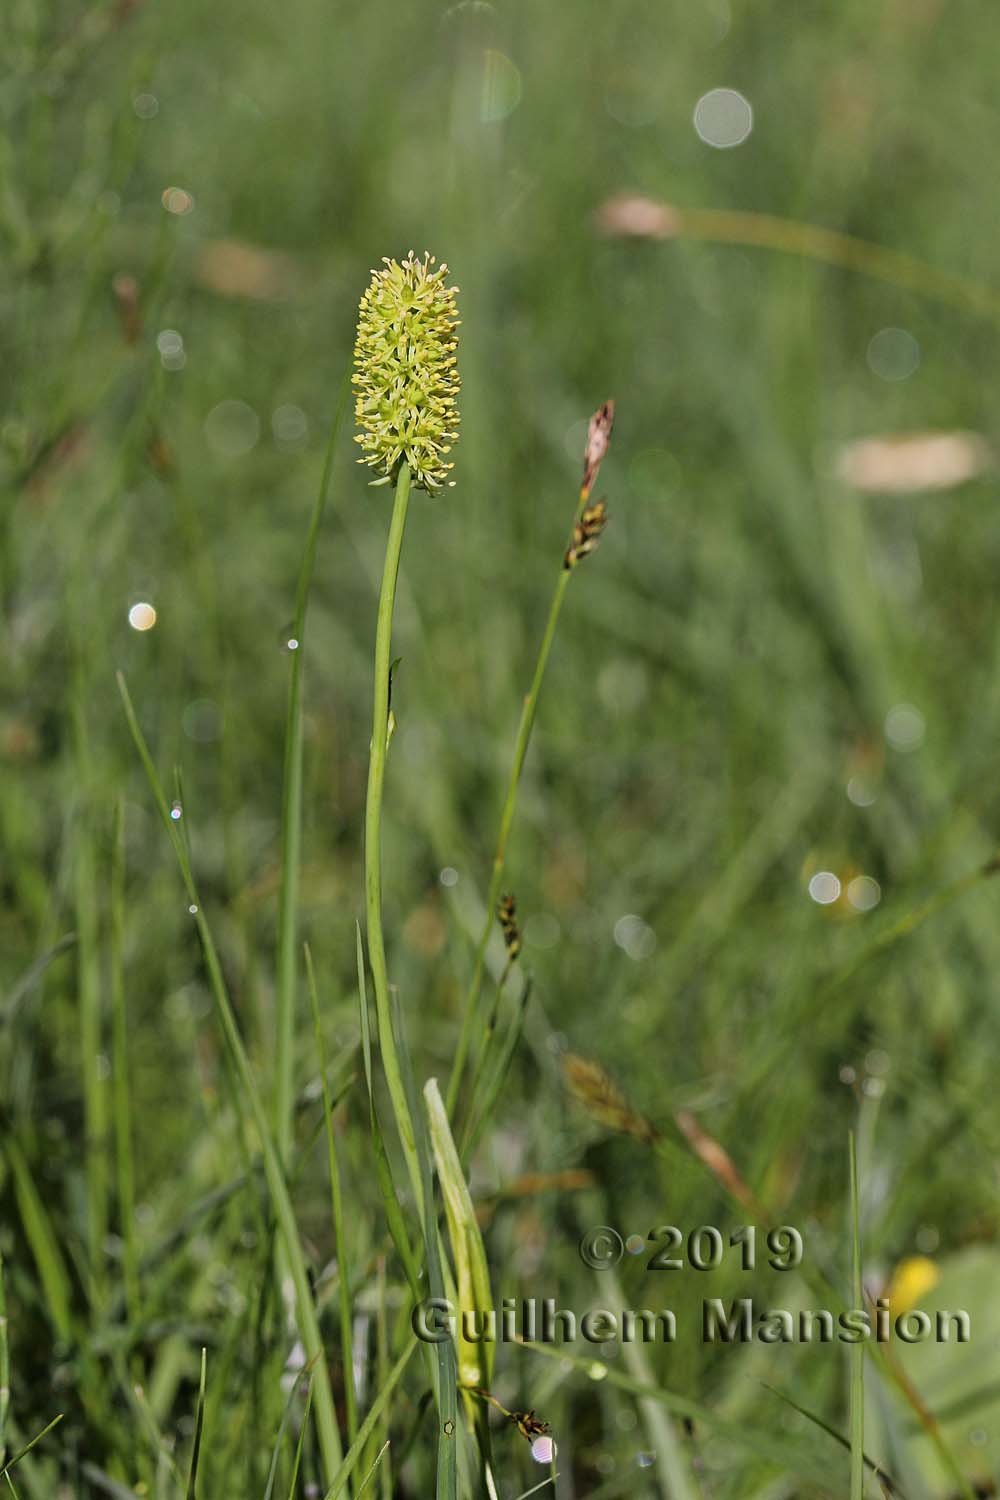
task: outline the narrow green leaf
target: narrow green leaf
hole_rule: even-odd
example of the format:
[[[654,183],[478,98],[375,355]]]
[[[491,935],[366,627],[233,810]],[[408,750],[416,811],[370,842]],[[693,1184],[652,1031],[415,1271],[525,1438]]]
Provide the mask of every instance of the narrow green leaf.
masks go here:
[[[458,1281],[459,1306],[463,1309],[480,1311],[484,1317],[493,1305],[487,1258],[473,1203],[452,1135],[445,1106],[436,1079],[429,1079],[423,1091],[438,1177],[442,1189],[452,1255]],[[459,1378],[462,1384],[490,1387],[492,1374],[494,1343],[485,1339],[477,1343],[459,1345]]]
[[[252,1117],[260,1142],[267,1184],[295,1292],[298,1323],[308,1360],[316,1360],[316,1409],[319,1440],[327,1475],[335,1472],[341,1460],[342,1450],[330,1378],[294,1213],[284,1173],[234,1013],[213,936],[203,908],[184,839],[179,834],[134,709],[123,675],[118,673],[118,683],[128,723],[162,821],[173,846],[200,937],[214,1005],[239,1088],[239,1099]]]
[[[205,1413],[206,1367],[207,1351],[203,1348],[201,1354],[201,1362],[198,1399],[189,1475],[185,1500],[197,1500],[197,1477]]]
[[[390,1396],[401,1378],[417,1346],[417,1338],[411,1334],[399,1358],[393,1367],[360,1426],[357,1436],[351,1445],[332,1483],[324,1495],[324,1500],[337,1500],[343,1493],[352,1472],[363,1454],[369,1437],[387,1404]]]
[[[7,1475],[8,1471],[13,1468],[50,1432],[62,1421],[64,1414],[60,1413],[54,1418],[25,1445],[21,1449],[5,1462],[0,1473]]]
[[[352,1336],[352,1315],[350,1295],[350,1266],[347,1253],[340,1175],[332,1118],[333,1109],[327,1081],[327,1060],[322,1030],[316,979],[310,950],[307,943],[304,950],[317,1056],[319,1060],[331,1199],[331,1208],[338,1268],[341,1350],[344,1378],[348,1439],[353,1442],[357,1429],[357,1407],[354,1380],[354,1362]]]
[[[35,1186],[29,1166],[17,1140],[9,1132],[4,1138],[4,1147],[14,1179],[15,1193],[24,1231],[36,1265],[49,1316],[58,1337],[68,1341],[71,1337],[71,1293],[69,1277],[63,1261],[58,1239],[44,1204]]]

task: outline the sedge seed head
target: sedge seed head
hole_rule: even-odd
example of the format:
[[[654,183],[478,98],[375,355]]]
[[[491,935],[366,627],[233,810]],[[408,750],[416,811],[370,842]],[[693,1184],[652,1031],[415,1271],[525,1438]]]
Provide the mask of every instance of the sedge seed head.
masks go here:
[[[564,1077],[572,1094],[594,1120],[610,1130],[631,1135],[648,1144],[657,1141],[658,1132],[652,1123],[629,1105],[621,1091],[600,1063],[571,1053],[564,1056],[563,1063]]]
[[[432,493],[454,482],[447,477],[453,466],[447,457],[458,435],[457,399],[460,383],[456,366],[457,288],[446,285],[447,266],[426,253],[420,260],[410,252],[402,263],[385,258],[382,270],[373,270],[371,282],[361,298],[354,358],[355,415],[360,430],[355,439],[364,451],[360,461],[376,470],[375,484],[392,483],[404,461],[411,468],[411,484]]]

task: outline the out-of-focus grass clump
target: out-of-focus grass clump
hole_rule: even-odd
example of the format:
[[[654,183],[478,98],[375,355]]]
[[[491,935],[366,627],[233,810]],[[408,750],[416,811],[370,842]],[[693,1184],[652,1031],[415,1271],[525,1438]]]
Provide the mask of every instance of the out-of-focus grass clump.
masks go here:
[[[815,1306],[816,1282],[768,1269],[643,1273],[652,1245],[603,1280],[577,1254],[589,1225],[738,1229],[753,1202],[802,1231],[814,1273],[850,1297],[847,1130],[857,1131],[864,1283],[874,1296],[907,1258],[988,1257],[996,1234],[995,1016],[998,663],[996,179],[996,29],[988,5],[595,4],[426,6],[11,0],[0,17],[0,486],[2,493],[0,1216],[10,1376],[7,1455],[65,1417],[9,1474],[23,1497],[185,1494],[207,1348],[197,1492],[210,1497],[320,1493],[321,1452],[310,1426],[293,1476],[306,1382],[258,1147],[222,1044],[196,922],[138,763],[114,681],[122,671],[191,859],[243,1040],[265,1101],[274,1087],[283,756],[298,569],[368,268],[431,246],[461,285],[462,440],[449,490],[414,494],[397,604],[384,830],[384,920],[419,1105],[432,1075],[445,1092],[472,974],[515,733],[568,534],[589,412],[614,394],[617,430],[598,485],[613,519],[562,609],[506,858],[529,994],[523,1035],[470,1169],[495,1297],[555,1297],[563,1307],[673,1307],[681,1331],[675,1346],[574,1345],[568,1366],[509,1345],[497,1349],[491,1400],[466,1393],[457,1420],[493,1421],[494,1472],[511,1500],[547,1475],[503,1412],[538,1413],[555,1435],[560,1496],[847,1494],[847,1455],[762,1386],[776,1386],[846,1435],[848,1368],[843,1348],[713,1348],[699,1338],[704,1296]],[[410,1295],[376,1184],[356,983],[372,641],[389,506],[345,434],[337,447],[312,584],[303,672],[303,835],[296,917],[315,964],[343,1216],[359,1418],[394,1374],[354,1475],[399,1496],[431,1492],[438,1428],[421,1351],[400,1370]],[[975,1382],[921,1350],[919,1393],[943,1425],[933,1456],[888,1370],[869,1361],[867,1449],[913,1498],[997,1474],[996,1374],[984,1345]],[[294,1143],[287,1169],[346,1449],[351,1438],[317,1051],[301,964],[294,1029]],[[565,1086],[566,1052],[603,1082],[600,1110]],[[374,1094],[398,1185],[405,1181],[379,1075]],[[505,958],[495,930],[483,1014]]]

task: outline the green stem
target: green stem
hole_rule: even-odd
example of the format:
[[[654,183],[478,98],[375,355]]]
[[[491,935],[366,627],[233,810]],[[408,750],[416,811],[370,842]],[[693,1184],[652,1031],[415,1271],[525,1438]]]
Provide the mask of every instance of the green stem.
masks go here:
[[[388,734],[392,622],[398,573],[410,491],[410,467],[404,462],[398,474],[379,599],[375,651],[372,729],[365,820],[365,882],[368,949],[374,989],[380,1049],[392,1106],[418,1210],[423,1217],[423,1192],[414,1128],[393,1031],[382,918],[382,878],[381,823]]]
[[[320,483],[313,508],[298,580],[294,618],[289,637],[297,643],[292,648],[287,704],[282,809],[282,841],[278,936],[276,1049],[274,1109],[276,1145],[282,1160],[287,1166],[292,1144],[294,1109],[294,1051],[299,879],[301,844],[303,765],[302,677],[306,615],[319,532],[330,483],[334,451],[350,388],[348,374],[343,382],[328,441]]]
[[[123,677],[119,672],[118,683],[129,727],[148,779],[162,821],[171,840],[200,937],[211,993],[240,1090],[241,1103],[248,1107],[259,1137],[266,1180],[295,1294],[298,1324],[308,1363],[314,1363],[315,1407],[319,1442],[327,1483],[340,1467],[342,1452],[332,1388],[294,1212],[280,1157],[271,1133],[268,1115],[256,1084],[229,995],[211,929],[205,916],[185,842],[174,821]]]
[[[561,567],[548,615],[531,685],[523,705],[494,855],[483,926],[475,955],[473,975],[465,1000],[462,1025],[446,1096],[448,1115],[453,1115],[469,1048],[483,978],[486,951],[495,920],[505,867],[507,845],[515,813],[518,788],[537,710],[538,701],[561,609],[572,570]],[[581,491],[574,519],[575,526],[587,501],[587,492]]]

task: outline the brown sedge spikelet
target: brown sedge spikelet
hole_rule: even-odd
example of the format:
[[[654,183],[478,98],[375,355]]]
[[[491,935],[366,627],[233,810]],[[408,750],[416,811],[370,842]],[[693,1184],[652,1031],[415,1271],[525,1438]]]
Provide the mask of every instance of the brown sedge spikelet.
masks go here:
[[[513,961],[519,954],[521,946],[521,934],[516,913],[516,901],[513,893],[507,893],[502,896],[498,906],[497,915],[506,946],[509,960]]]
[[[659,1133],[651,1122],[629,1106],[620,1090],[605,1070],[599,1063],[569,1052],[563,1059],[563,1070],[569,1090],[591,1117],[607,1128],[617,1132],[628,1134],[648,1144],[658,1141]]]
[[[564,567],[568,570],[576,566],[579,561],[595,549],[608,520],[606,501],[602,498],[593,504],[585,507],[574,527],[573,536],[564,558]]]

